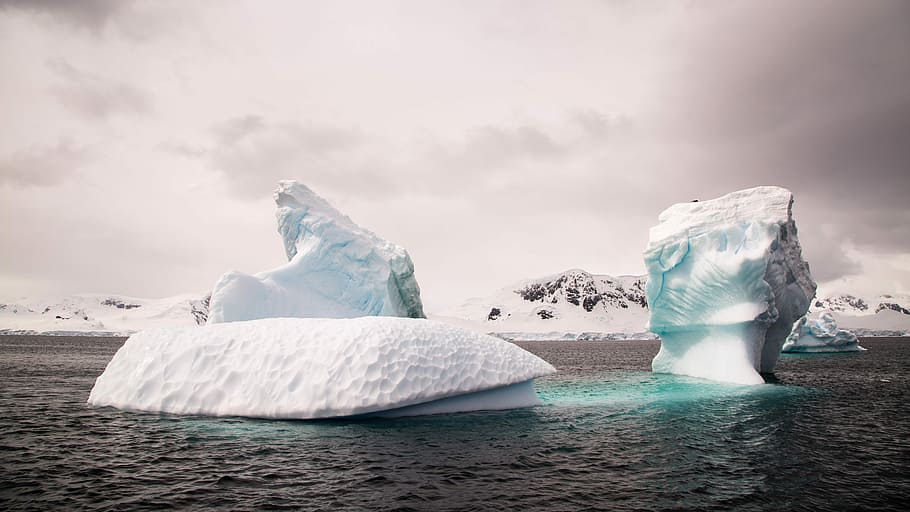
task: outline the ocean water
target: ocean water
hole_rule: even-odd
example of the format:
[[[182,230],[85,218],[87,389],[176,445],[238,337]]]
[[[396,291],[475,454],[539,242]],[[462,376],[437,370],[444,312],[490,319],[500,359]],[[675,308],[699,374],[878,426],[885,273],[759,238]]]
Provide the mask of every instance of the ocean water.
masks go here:
[[[190,508],[195,509],[444,510],[851,510],[905,510],[910,500],[910,339],[865,339],[866,353],[783,357],[772,384],[752,387],[732,386],[648,372],[659,342],[534,342],[521,345],[554,364],[560,372],[537,383],[544,406],[521,410],[364,421],[270,421],[239,418],[186,417],[90,408],[84,403],[94,381],[123,340],[106,338],[0,336],[0,509],[37,510]]]

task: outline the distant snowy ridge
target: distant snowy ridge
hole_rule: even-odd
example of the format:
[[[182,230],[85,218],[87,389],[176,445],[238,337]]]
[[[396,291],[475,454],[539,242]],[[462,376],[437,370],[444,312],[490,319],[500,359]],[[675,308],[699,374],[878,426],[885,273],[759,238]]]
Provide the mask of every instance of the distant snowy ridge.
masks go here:
[[[197,297],[186,295],[157,299],[146,299],[113,295],[81,294],[61,298],[23,299],[0,304],[0,334],[93,335],[128,335],[136,331],[150,327],[203,325],[207,320],[209,297]]]
[[[458,308],[431,317],[491,334],[510,341],[567,340],[601,341],[631,339],[656,339],[656,335],[646,330],[647,308],[638,301],[645,277],[595,275],[579,270],[571,270],[554,276],[521,281],[489,297],[470,299]],[[185,295],[159,299],[147,299],[113,295],[81,294],[59,298],[28,299],[0,302],[0,335],[52,335],[125,336],[147,327],[194,325],[204,324],[208,313],[208,297]],[[910,335],[910,314],[902,313],[899,309],[910,310],[910,296],[894,294],[863,296],[848,294],[826,294],[812,303],[811,312],[828,310],[834,313],[838,323],[861,337]],[[600,292],[589,293],[590,287],[578,283],[587,281],[582,274],[588,274]],[[537,311],[552,311],[558,313],[544,320]],[[488,320],[495,307],[501,312],[495,320]],[[572,280],[566,275],[581,272],[580,280]],[[545,294],[534,300],[525,299],[538,297],[542,288]],[[589,312],[585,308],[585,304],[594,305]]]
[[[507,339],[539,339],[543,336],[559,335],[557,339],[617,339],[630,333],[645,333],[648,318],[644,276],[622,276],[596,275],[580,269],[572,269],[561,273],[540,278],[521,281],[505,288],[489,297],[470,299],[460,306],[441,314],[445,316],[471,322],[477,329],[496,334]]]
[[[568,340],[595,341],[657,339],[657,335],[647,330],[648,311],[645,296],[646,276],[624,276],[596,275],[580,269],[572,269],[558,274],[516,282],[487,297],[469,299],[459,306],[430,317],[443,321],[455,323],[511,341]],[[813,302],[811,310],[831,309],[840,323],[861,337],[910,335],[910,315],[899,313],[899,307],[910,311],[910,296],[891,294],[859,299],[850,295],[831,295]],[[865,301],[866,309],[832,308],[829,304],[847,304],[858,300]]]
[[[813,301],[812,310],[826,310],[834,312],[840,312],[852,315],[869,315],[879,313],[883,311],[893,311],[905,315],[910,315],[910,295],[898,295],[886,294],[870,297],[861,297],[849,294],[837,294]]]
[[[490,332],[491,335],[498,337],[507,341],[613,341],[636,340],[655,340],[659,339],[656,334],[649,332],[626,333],[618,332],[539,332],[535,333],[523,332]]]
[[[839,294],[820,294],[822,298],[818,298],[811,303],[810,311],[819,313],[825,311],[833,313],[838,325],[853,331],[857,336],[903,336],[910,335],[910,295],[902,294],[858,295],[846,293]]]

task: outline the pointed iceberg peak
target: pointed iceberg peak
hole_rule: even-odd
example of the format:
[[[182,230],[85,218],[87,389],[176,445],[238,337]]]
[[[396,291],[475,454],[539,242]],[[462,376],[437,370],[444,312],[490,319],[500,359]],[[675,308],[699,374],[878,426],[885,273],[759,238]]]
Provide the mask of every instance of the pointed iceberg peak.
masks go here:
[[[359,226],[306,186],[293,180],[281,181],[274,195],[278,208],[275,216],[289,263],[253,276],[237,272],[228,272],[218,281],[213,292],[208,324],[273,317],[301,317],[350,318],[364,316],[390,316],[420,318],[425,317],[412,262],[406,250]]]
[[[388,243],[358,226],[348,217],[344,215],[332,206],[328,202],[305,185],[294,180],[281,180],[273,194],[277,207],[276,217],[278,224],[278,230],[282,237],[287,257],[290,262],[297,253],[297,244],[302,243],[307,236],[315,234],[301,231],[301,227],[316,227],[323,232],[330,229],[337,229],[364,233],[373,239]]]
[[[715,380],[747,384],[764,382],[760,373],[772,372],[779,358],[781,348],[794,322],[805,314],[815,293],[816,285],[802,256],[792,212],[793,197],[789,189],[765,186],[734,192],[713,200],[675,204],[660,214],[659,224],[651,229],[649,243],[643,255],[648,272],[647,296],[650,309],[650,329],[662,338],[661,350],[651,364],[655,372],[683,374]]]

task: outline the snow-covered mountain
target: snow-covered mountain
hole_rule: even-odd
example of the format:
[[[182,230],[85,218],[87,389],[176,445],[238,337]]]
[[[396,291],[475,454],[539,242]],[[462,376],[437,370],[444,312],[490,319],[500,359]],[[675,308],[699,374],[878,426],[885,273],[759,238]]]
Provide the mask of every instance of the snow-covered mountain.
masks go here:
[[[144,299],[111,295],[93,295],[85,294],[53,299],[25,299],[0,303],[0,334],[20,333],[95,334],[127,334],[146,328],[160,326],[201,325],[205,323],[208,313],[209,297],[198,297],[187,295],[158,299]]]
[[[902,294],[888,294],[869,296],[860,296],[846,293],[829,295],[822,293],[812,302],[810,310],[819,312],[825,310],[832,312],[836,319],[838,325],[853,331],[858,335],[879,334],[910,332],[910,295]]]
[[[655,336],[646,331],[649,315],[645,292],[646,276],[620,276],[596,275],[574,268],[559,274],[515,283],[488,297],[470,299],[460,306],[431,317],[439,320],[460,323],[464,326],[516,340],[541,339],[594,339],[651,338]],[[834,314],[839,325],[861,335],[901,335],[910,332],[910,295],[883,295],[868,297],[841,294],[824,296],[812,302],[811,311],[829,310]]]
[[[574,269],[555,275],[518,282],[488,297],[470,299],[460,306],[430,317],[434,319],[511,339],[595,339],[654,338],[646,329],[649,314],[645,294],[646,276],[622,276],[594,275],[582,270]],[[61,298],[0,301],[0,334],[21,333],[94,334],[127,334],[149,327],[206,324],[209,297],[184,295],[160,299],[144,299],[113,295],[75,295]],[[910,332],[910,295],[893,294],[869,296],[849,294],[826,294],[822,288],[818,298],[812,302],[811,312],[832,311],[839,325],[860,336],[879,335],[898,335]]]
[[[517,339],[541,338],[594,339],[629,337],[651,337],[646,332],[648,310],[645,291],[646,276],[621,276],[595,275],[580,269],[572,269],[559,274],[518,282],[501,290],[490,297],[470,299],[460,306],[441,314],[438,319],[454,318],[473,324],[479,330],[496,333],[506,338]]]

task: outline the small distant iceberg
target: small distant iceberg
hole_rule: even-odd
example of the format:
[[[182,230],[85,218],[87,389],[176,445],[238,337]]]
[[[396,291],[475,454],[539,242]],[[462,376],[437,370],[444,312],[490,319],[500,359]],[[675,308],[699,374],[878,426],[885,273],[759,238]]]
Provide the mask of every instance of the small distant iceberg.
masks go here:
[[[675,204],[660,214],[658,225],[651,228],[644,259],[648,273],[647,297],[650,310],[649,329],[661,338],[661,349],[651,364],[654,372],[678,374],[740,384],[764,384],[761,373],[772,372],[780,356],[782,346],[794,322],[806,313],[816,290],[816,285],[803,258],[792,213],[793,195],[785,188],[764,186],[735,192],[713,200]]]
[[[428,320],[384,317],[364,317],[355,319],[276,318],[218,324],[199,328],[186,327],[149,329],[132,335],[114,356],[92,390],[87,403],[96,406],[112,406],[120,409],[185,414],[294,419],[309,419],[360,416],[404,416],[525,407],[540,404],[531,379],[556,372],[550,363],[504,340]]]
[[[860,346],[857,336],[848,330],[839,329],[834,315],[828,311],[824,311],[819,314],[804,316],[797,321],[782,348],[783,353],[813,353],[854,352],[865,351],[866,349]]]
[[[228,272],[216,283],[211,298],[208,317],[208,324],[276,317],[347,318],[370,316],[425,317],[412,261],[406,250],[357,225],[306,186],[293,180],[280,181],[274,197],[278,207],[276,215],[288,263],[271,270],[252,275],[234,271]]]

